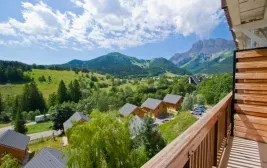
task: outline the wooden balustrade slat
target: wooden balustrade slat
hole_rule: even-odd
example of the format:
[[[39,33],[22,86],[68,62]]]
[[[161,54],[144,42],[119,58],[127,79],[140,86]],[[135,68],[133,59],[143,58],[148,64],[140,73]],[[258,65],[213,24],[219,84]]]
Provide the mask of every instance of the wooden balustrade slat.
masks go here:
[[[235,114],[234,119],[238,121],[253,123],[258,124],[267,125],[267,118],[258,117],[254,116],[251,116],[239,114]]]
[[[262,95],[248,94],[244,94],[236,93],[235,95],[235,99],[238,100],[243,100],[252,101],[267,102],[267,95]]]
[[[248,68],[258,68],[256,69],[261,68],[266,68],[267,66],[267,61],[256,61],[252,62],[238,62],[236,63],[236,67],[237,69]]]
[[[235,76],[236,79],[267,79],[267,73],[236,73]]]
[[[234,106],[235,110],[239,110],[246,111],[254,112],[263,113],[267,113],[267,107],[265,106],[249,105],[244,104],[240,104],[236,103]]]
[[[267,50],[252,50],[248,51],[244,51],[238,52],[236,53],[236,57],[237,59],[242,58],[248,58],[259,57],[263,57],[267,56]]]
[[[258,130],[267,131],[267,122],[266,125],[258,124],[259,123],[254,123],[246,121],[243,121],[235,120],[234,124],[235,126],[236,128],[236,126],[245,127]]]
[[[236,83],[235,85],[235,89],[249,90],[262,91],[267,91],[267,84],[257,83]]]

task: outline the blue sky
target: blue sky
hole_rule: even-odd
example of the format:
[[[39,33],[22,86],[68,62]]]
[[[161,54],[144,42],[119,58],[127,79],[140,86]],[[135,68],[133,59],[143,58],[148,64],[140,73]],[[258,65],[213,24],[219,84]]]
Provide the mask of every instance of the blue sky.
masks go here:
[[[31,64],[33,63],[42,64],[55,64],[64,63],[73,59],[88,60],[114,51],[144,59],[149,59],[157,57],[162,57],[169,58],[176,53],[187,51],[197,40],[213,38],[219,38],[232,39],[228,26],[225,20],[223,12],[220,8],[220,0],[163,0],[87,0],[35,0],[13,1],[0,1],[0,59],[7,60],[15,60]]]

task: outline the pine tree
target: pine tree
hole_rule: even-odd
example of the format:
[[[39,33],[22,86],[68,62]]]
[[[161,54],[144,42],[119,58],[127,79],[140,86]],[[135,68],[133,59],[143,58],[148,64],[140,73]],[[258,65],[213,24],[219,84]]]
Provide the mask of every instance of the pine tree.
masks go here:
[[[15,120],[14,125],[15,132],[16,131],[20,133],[25,134],[27,131],[27,129],[25,125],[26,122],[25,121],[23,118],[22,114],[19,108],[18,107]]]
[[[17,111],[21,109],[20,104],[20,100],[19,96],[16,96],[13,103],[12,104],[12,120],[14,121],[16,117]]]
[[[26,84],[24,87],[22,97],[22,110],[25,111],[32,111],[39,110],[43,112],[46,108],[44,99],[42,94],[37,87],[36,83],[32,83],[30,84]]]
[[[62,81],[64,80],[61,80],[59,86],[57,93],[58,103],[60,103],[60,104],[64,102],[69,100],[68,96],[67,89],[64,82]]]
[[[71,93],[72,99],[76,104],[79,100],[80,100],[81,96],[80,86],[78,80],[75,79],[73,83],[73,85],[72,89],[73,89]]]

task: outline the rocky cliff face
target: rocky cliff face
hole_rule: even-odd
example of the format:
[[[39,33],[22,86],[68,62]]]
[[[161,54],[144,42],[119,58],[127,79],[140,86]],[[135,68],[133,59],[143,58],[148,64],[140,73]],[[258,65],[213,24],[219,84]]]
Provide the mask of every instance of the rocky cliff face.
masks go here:
[[[235,49],[234,41],[222,39],[217,38],[219,39],[200,40],[197,42],[193,44],[191,49],[184,53],[178,53],[171,57],[170,60],[172,62],[176,65],[185,69],[193,73],[211,73],[215,72],[218,73],[231,72],[233,50]]]
[[[220,53],[232,50],[236,49],[235,48],[234,42],[230,40],[221,39],[217,38],[219,39],[200,40],[192,45],[192,48],[188,51],[184,53],[178,53],[171,57],[170,60],[171,61],[178,66],[182,66],[187,63],[196,56],[201,54],[202,56],[204,55],[207,57],[206,60],[214,59],[220,55]]]

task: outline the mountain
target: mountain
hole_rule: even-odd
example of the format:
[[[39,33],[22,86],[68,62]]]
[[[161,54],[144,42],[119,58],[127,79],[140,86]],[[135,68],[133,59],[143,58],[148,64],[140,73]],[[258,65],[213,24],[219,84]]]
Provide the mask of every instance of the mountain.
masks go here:
[[[157,58],[150,60],[137,59],[137,58],[124,55],[120,53],[114,52],[88,61],[74,60],[71,61],[65,64],[59,66],[77,68],[86,68],[92,70],[93,70],[104,73],[108,73],[117,76],[127,76],[131,75],[138,76],[145,76],[149,75],[151,76],[158,75],[162,74],[166,72],[169,72],[180,75],[189,74],[189,72],[183,69],[176,66],[171,62],[168,60],[164,58]]]
[[[207,73],[205,74],[219,73],[232,72],[232,68],[233,50],[235,49],[235,45],[233,41],[219,38],[215,39],[203,40],[200,40],[192,45],[192,48],[188,51],[184,53],[178,53],[171,57],[170,60],[172,62],[176,65],[187,70],[192,73]]]

